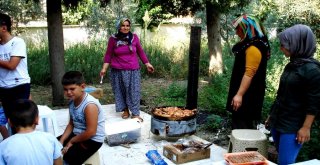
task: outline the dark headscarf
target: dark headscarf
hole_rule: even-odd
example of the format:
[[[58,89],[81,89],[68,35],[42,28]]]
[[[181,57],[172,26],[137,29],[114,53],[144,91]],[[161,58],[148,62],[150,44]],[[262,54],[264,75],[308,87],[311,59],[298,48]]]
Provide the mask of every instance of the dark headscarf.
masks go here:
[[[291,55],[290,57],[290,61],[296,64],[300,64],[306,62],[316,62],[316,61],[313,57],[316,50],[316,38],[310,27],[306,26],[307,25],[298,24],[284,30],[283,32],[279,33],[278,37],[280,41],[281,45],[289,51]]]
[[[131,21],[127,18],[122,18],[118,20],[116,24],[117,32],[114,36],[116,38],[117,42],[117,46],[126,45],[128,45],[130,50],[131,51],[132,51],[132,47],[131,46],[133,39],[133,35],[130,30],[129,33],[124,33],[120,32],[120,29],[124,22],[127,21],[128,21],[131,26]]]

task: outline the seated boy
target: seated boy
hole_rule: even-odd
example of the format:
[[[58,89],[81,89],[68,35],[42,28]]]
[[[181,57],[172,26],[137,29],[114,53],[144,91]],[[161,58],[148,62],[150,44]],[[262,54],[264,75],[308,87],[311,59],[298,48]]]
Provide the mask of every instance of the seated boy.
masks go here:
[[[17,133],[9,137],[0,143],[0,165],[9,165],[13,164],[26,165],[34,165],[47,164],[62,165],[62,156],[61,152],[62,146],[56,138],[52,134],[44,132],[36,131],[35,129],[39,119],[37,105],[33,101],[25,99],[20,99],[16,101],[10,107],[10,116],[8,119],[10,126],[15,129]]]
[[[70,117],[69,122],[63,134],[58,137],[59,140],[64,147],[62,150],[63,160],[70,165],[78,165],[83,163],[99,149],[103,143],[105,136],[105,115],[102,109],[101,105],[98,100],[84,91],[85,87],[86,87],[83,75],[78,71],[70,71],[65,73],[62,79],[62,83],[64,90],[64,94],[69,100],[69,111]]]

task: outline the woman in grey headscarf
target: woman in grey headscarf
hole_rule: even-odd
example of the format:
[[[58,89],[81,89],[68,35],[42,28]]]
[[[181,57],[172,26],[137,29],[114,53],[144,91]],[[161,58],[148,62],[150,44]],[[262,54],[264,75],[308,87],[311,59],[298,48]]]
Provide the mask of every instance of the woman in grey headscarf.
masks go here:
[[[269,116],[266,122],[266,126],[270,126],[272,135],[278,152],[278,165],[285,165],[294,163],[301,148],[302,144],[310,140],[310,130],[315,117],[319,113],[320,107],[320,64],[313,56],[316,50],[316,37],[308,26],[299,24],[300,25],[295,25],[285,30],[278,35],[281,45],[280,50],[284,53],[286,57],[290,58],[290,62],[285,67],[281,77],[276,99],[273,105]]]

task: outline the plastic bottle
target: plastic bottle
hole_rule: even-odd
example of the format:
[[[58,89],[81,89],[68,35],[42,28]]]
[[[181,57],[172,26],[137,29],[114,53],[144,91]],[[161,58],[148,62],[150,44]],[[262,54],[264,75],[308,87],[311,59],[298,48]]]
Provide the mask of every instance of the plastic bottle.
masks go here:
[[[150,161],[151,161],[153,165],[168,165],[163,159],[160,154],[159,154],[157,150],[149,150],[146,154],[146,155]]]

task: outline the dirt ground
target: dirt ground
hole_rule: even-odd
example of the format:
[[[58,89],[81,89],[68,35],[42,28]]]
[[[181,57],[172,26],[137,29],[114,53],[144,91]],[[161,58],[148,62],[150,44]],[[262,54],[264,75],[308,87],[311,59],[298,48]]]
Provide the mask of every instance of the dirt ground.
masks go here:
[[[142,96],[141,105],[141,110],[145,112],[150,114],[151,109],[158,106],[155,102],[155,98],[160,96],[160,90],[165,89],[172,83],[172,81],[163,79],[157,79],[149,78],[142,80],[142,88],[141,92]],[[207,117],[210,115],[205,112],[198,111],[197,118],[197,130],[195,135],[210,142],[213,142],[219,146],[223,147],[223,148],[227,149],[229,141],[228,135],[230,134],[230,130],[226,129],[222,127],[222,128],[216,131],[209,131],[204,128],[204,124],[206,123]],[[52,93],[51,86],[31,86],[31,92],[32,98],[37,104],[42,105],[52,105]],[[114,104],[113,96],[110,83],[107,80],[102,84],[88,84],[97,88],[102,88],[104,92],[104,97],[100,100],[101,104]],[[199,88],[207,83],[205,82],[199,82]],[[66,108],[66,106],[58,107],[52,107],[53,109]],[[188,83],[185,81],[180,81],[177,83]]]

